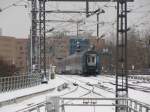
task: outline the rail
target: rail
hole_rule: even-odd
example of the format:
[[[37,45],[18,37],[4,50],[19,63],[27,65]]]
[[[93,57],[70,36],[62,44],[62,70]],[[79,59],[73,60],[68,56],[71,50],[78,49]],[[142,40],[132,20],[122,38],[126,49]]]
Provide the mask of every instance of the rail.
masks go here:
[[[22,75],[16,76],[4,77],[0,77],[0,93],[5,92],[12,91],[14,90],[21,89],[34,86],[41,84],[41,79],[42,79],[40,74],[34,74],[30,75],[30,74],[28,75]]]

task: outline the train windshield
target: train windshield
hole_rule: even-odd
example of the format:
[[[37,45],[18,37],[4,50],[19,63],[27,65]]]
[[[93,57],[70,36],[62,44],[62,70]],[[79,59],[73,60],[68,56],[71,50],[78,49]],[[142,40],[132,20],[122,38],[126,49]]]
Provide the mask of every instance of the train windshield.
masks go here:
[[[89,54],[87,57],[87,62],[88,66],[96,66],[96,54]]]

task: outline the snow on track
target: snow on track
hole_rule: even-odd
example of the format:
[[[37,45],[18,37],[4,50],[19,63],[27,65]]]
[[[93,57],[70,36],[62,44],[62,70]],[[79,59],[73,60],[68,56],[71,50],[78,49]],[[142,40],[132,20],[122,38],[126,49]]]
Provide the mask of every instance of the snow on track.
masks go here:
[[[94,91],[103,95],[106,97],[115,97],[115,77],[111,76],[107,76],[101,75],[96,77],[90,76],[92,77],[86,77],[71,75],[67,75],[65,76],[61,76],[67,79],[69,79],[75,82],[77,82],[85,86],[88,86],[82,83],[86,83],[90,82],[89,83],[94,85],[98,85],[94,88]],[[149,93],[144,91],[143,92],[144,86],[146,90],[150,88],[149,84],[145,83],[144,82],[141,86],[140,83],[136,85],[136,81],[135,79],[133,80],[129,80],[129,85],[132,87],[133,85],[137,87],[136,88],[129,88],[129,97],[133,99],[137,100],[150,105],[150,91]],[[114,93],[106,91],[105,89],[104,88],[108,88],[109,90],[114,92]],[[102,86],[105,87],[100,89],[99,89],[101,87],[98,86]],[[100,87],[98,88],[95,88],[97,87]],[[147,87],[149,88],[146,88]],[[139,89],[136,89],[137,88]]]
[[[14,112],[23,108],[26,108],[38,103],[45,102],[46,98],[51,96],[70,97],[76,97],[99,98],[114,98],[115,96],[115,79],[114,77],[102,76],[102,75],[95,77],[93,76],[89,77],[85,77],[73,75],[57,75],[57,77],[55,81],[51,81],[48,85],[43,85],[34,87],[38,89],[28,88],[28,90],[23,90],[24,93],[19,92],[18,94],[16,91],[16,97],[14,94],[14,97],[10,97],[8,96],[8,99],[17,97],[17,95],[20,96],[25,95],[30,93],[39,92],[47,89],[44,88],[56,87],[65,82],[69,84],[69,88],[66,89],[60,92],[55,89],[55,90],[48,93],[39,95],[29,99],[23,101],[17,102],[14,104],[6,106],[0,108],[0,112]],[[79,109],[80,111],[79,112],[84,112],[84,109],[86,112],[95,111],[102,111],[109,112],[114,109],[113,107],[107,108],[109,107],[97,107],[93,106],[89,107],[68,107],[69,106],[65,107],[65,109],[66,112],[77,112]],[[129,88],[129,97],[140,101],[145,103],[150,104],[150,96],[149,98],[150,93],[145,92],[138,90]],[[149,84],[143,83],[141,85],[134,80],[129,80],[129,85],[141,88],[144,87],[150,87]],[[7,100],[6,96],[1,101]],[[11,92],[10,92],[6,94],[11,96]],[[3,96],[0,93],[1,97]]]

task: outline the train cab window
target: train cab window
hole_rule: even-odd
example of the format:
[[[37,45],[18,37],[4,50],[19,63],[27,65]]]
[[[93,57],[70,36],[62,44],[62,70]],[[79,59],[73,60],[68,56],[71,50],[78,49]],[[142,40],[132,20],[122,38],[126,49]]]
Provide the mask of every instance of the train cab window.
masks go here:
[[[95,60],[95,57],[92,57],[92,61],[94,64]]]
[[[88,57],[88,62],[90,62],[90,57]]]

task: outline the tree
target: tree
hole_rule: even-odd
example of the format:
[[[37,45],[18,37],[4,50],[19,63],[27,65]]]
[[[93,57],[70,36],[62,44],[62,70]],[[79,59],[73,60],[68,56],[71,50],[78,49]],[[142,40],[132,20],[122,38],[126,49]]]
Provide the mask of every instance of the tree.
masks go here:
[[[150,32],[149,34],[150,29],[147,31],[146,32],[144,35],[144,37],[143,41],[145,42],[146,48],[146,60],[147,68],[150,68]]]
[[[146,42],[145,38],[141,37],[143,38],[140,38],[139,31],[138,33],[135,29],[131,29],[128,33],[128,37],[127,44],[128,42],[127,49],[127,60],[128,70],[132,69],[133,64],[134,65],[136,70],[139,69],[143,69],[147,67],[147,62],[148,64],[147,59],[148,61],[147,56],[148,58],[147,53],[148,53],[147,48],[147,40]],[[114,67],[115,69],[116,61],[116,46],[114,42],[114,44],[111,42],[107,43],[105,44],[107,44],[106,47],[109,48],[110,51],[112,55],[112,64]],[[148,37],[150,38],[148,34],[147,35],[146,37],[148,38]]]
[[[2,77],[11,76],[15,74],[18,70],[16,66],[12,64],[8,64],[7,62],[2,59],[4,58],[0,58],[0,77]]]

